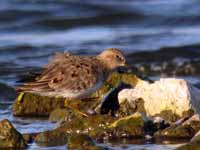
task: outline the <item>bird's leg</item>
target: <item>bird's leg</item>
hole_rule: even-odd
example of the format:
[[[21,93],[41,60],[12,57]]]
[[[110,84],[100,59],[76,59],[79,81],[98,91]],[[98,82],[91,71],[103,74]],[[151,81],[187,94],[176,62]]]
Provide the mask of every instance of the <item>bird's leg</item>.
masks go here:
[[[17,100],[19,102],[21,102],[25,93],[23,92],[22,92],[18,95]]]
[[[77,108],[74,106],[73,106],[69,103],[69,99],[65,99],[64,102],[64,106],[74,111],[74,112],[79,114],[84,117],[88,117],[88,115],[87,114],[82,112]]]

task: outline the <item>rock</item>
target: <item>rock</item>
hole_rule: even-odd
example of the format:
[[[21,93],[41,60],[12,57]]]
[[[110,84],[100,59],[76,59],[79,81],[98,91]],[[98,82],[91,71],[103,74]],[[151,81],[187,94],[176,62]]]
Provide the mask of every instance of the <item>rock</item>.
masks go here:
[[[179,126],[174,125],[172,126],[171,126],[163,130],[161,130],[155,133],[154,137],[157,139],[165,139],[169,140],[174,139],[190,139],[192,137],[193,133],[191,132],[189,127]]]
[[[166,78],[162,79],[162,78],[158,81],[153,82],[155,83],[150,83],[146,81],[140,80],[137,82],[136,86],[132,89],[125,89],[120,92],[118,96],[119,102],[119,103],[123,103],[126,100],[133,105],[135,110],[135,105],[132,104],[137,103],[138,99],[142,99],[144,103],[143,107],[145,108],[144,113],[146,113],[148,117],[149,116],[160,116],[164,118],[165,120],[170,121],[175,121],[186,116],[190,116],[194,114],[194,112],[196,113],[200,113],[200,90],[196,88],[183,79],[170,78]]]
[[[132,137],[137,138],[145,137],[145,130],[149,128],[147,125],[147,122],[148,124],[150,120],[140,113],[135,113],[135,114],[125,117],[119,119],[111,124],[110,124],[108,128],[109,132],[113,134],[112,136],[116,138],[128,137]]]
[[[66,133],[66,131],[59,128],[61,130],[55,130],[57,129],[50,131],[46,131],[39,134],[35,137],[35,142],[38,144],[36,145],[43,146],[56,146],[65,145],[67,141],[69,134]]]
[[[135,69],[135,73],[139,75],[154,76],[161,75],[168,76],[172,76],[176,75],[181,76],[199,76],[200,74],[199,68],[200,66],[200,60],[195,58],[199,58],[199,52],[197,47],[193,48],[189,47],[169,47],[167,48],[163,48],[157,51],[141,52],[135,53],[127,55],[127,60],[130,64],[134,64]],[[182,59],[180,62],[179,58],[188,58],[184,60]]]
[[[200,130],[191,140],[190,142],[175,149],[178,150],[199,150],[200,146]]]
[[[30,143],[34,142],[36,135],[40,133],[26,133],[22,135],[24,139],[26,142],[26,143]]]
[[[96,144],[93,139],[89,136],[85,134],[72,134],[69,138],[67,144],[67,148],[70,150],[84,150],[82,149],[87,150],[105,150],[108,148],[101,147],[96,145]]]
[[[146,111],[144,107],[144,100],[142,99],[138,99],[133,102],[135,103],[131,102],[127,101],[129,100],[125,100],[121,102],[120,101],[120,106],[117,112],[116,111],[116,116],[123,117],[131,115],[135,113],[136,112],[140,112],[146,115]]]
[[[63,109],[59,108],[54,110],[53,110],[50,115],[49,117],[49,121],[54,122],[58,122],[64,120],[67,116],[68,118],[72,115],[70,115],[70,111],[68,109],[64,108]]]
[[[53,146],[58,145],[62,145],[66,143],[66,141],[70,135],[75,134],[86,134],[90,136],[94,139],[96,140],[100,140],[109,139],[107,140],[123,138],[125,137],[130,138],[144,138],[146,134],[152,134],[153,133],[155,128],[153,125],[152,121],[148,119],[143,115],[140,113],[136,113],[129,116],[124,117],[120,118],[113,117],[109,115],[99,115],[101,114],[92,115],[88,117],[79,116],[75,115],[71,118],[65,118],[57,128],[51,131],[47,131],[39,134],[37,135],[35,140],[37,144],[42,145],[49,145]]]
[[[194,136],[191,140],[192,143],[199,143],[200,145],[200,129]]]
[[[27,146],[24,139],[23,140],[23,136],[12,126],[12,124],[6,119],[0,121],[0,149],[25,149]]]
[[[64,108],[64,100],[63,98],[59,98],[43,97],[35,94],[29,93],[21,93],[15,101],[13,105],[13,115],[18,116],[24,116],[43,117],[47,117],[50,113],[53,110],[57,108]]]
[[[73,117],[71,118],[66,117],[57,128],[51,131],[46,131],[37,135],[35,140],[37,144],[42,145],[52,145],[50,146],[58,145],[62,145],[66,144],[66,142],[69,136],[75,133],[82,133],[87,134],[96,139],[101,138],[103,137],[99,137],[99,133],[100,133],[104,132],[107,126],[115,120],[117,119],[107,115],[92,115],[88,117],[86,117],[75,115],[73,113]]]
[[[193,132],[195,135],[200,129],[200,115],[198,114],[196,114],[194,115],[184,122],[183,121],[183,126],[189,126],[190,128]]]
[[[183,119],[180,123],[176,123],[167,128],[163,130],[161,130],[155,133],[155,137],[158,138],[171,139],[175,139],[175,138],[179,139],[183,138],[181,139],[189,139],[193,137],[200,129],[200,117],[197,113],[196,115],[194,115],[190,118],[185,121]]]
[[[92,138],[85,134],[72,134],[69,138],[67,144],[68,149],[81,148],[92,146],[95,146],[95,143]]]

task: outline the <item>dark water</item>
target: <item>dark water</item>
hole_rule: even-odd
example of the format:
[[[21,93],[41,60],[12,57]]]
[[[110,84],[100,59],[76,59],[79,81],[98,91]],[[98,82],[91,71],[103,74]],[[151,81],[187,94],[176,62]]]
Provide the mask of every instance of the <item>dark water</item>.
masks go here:
[[[186,62],[192,62],[198,65],[200,64],[200,2],[196,0],[136,0],[109,0],[17,0],[0,0],[0,83],[15,87],[21,76],[30,71],[35,71],[47,62],[48,58],[56,51],[69,51],[77,54],[88,55],[92,55],[97,53],[108,47],[115,47],[123,49],[133,66],[140,64],[151,64],[154,69],[157,62],[166,63],[170,61],[178,66]],[[0,119],[9,118],[22,133],[42,131],[53,128],[56,125],[49,123],[43,119],[26,119],[13,117],[11,113],[11,107],[12,101],[15,96],[11,89],[10,93],[6,93],[7,87],[0,88],[0,103],[4,105],[0,110]],[[146,145],[137,145],[115,146],[114,149],[124,149],[167,150],[171,150],[175,145],[154,145],[148,144]],[[193,83],[199,85],[200,81],[200,74],[179,74],[184,78]],[[159,50],[164,47],[181,47],[187,46],[184,48]],[[33,144],[30,149],[44,149]],[[161,74],[156,74],[151,78],[158,78]],[[57,147],[51,149],[66,149],[63,147]],[[147,51],[147,55],[142,52]]]

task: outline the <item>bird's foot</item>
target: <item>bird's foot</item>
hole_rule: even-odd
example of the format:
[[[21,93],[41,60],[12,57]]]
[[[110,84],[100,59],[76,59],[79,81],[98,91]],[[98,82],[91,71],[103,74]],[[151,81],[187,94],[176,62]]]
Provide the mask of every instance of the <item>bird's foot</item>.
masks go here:
[[[65,99],[64,104],[65,107],[70,109],[74,111],[76,113],[84,117],[89,117],[86,113],[82,112],[77,108],[74,106],[73,106],[70,104],[68,99]]]

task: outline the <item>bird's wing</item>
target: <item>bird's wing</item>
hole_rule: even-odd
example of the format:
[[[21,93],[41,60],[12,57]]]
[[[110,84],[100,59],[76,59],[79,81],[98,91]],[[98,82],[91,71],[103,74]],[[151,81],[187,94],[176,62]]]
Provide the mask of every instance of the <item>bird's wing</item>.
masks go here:
[[[60,90],[63,91],[67,90],[72,91],[79,91],[91,88],[103,77],[103,74],[101,66],[96,59],[94,59],[87,57],[74,57],[70,60],[66,61],[59,65],[59,70],[56,74],[56,76],[54,76],[48,84],[49,86],[50,87],[56,90]]]
[[[90,57],[81,57],[70,55],[66,55],[66,56],[59,54],[57,54],[54,58],[46,67],[46,68],[41,75],[37,78],[35,82],[27,83],[17,89],[20,91],[35,91],[39,92],[58,91],[67,91],[65,90],[72,91],[79,91],[91,88],[102,78],[103,74],[102,68],[97,59]]]
[[[57,71],[56,65],[57,67],[61,64],[63,63],[61,62],[66,62],[71,60],[73,56],[71,53],[66,52],[62,53],[60,52],[56,52],[52,59],[50,60],[48,64],[44,66],[44,70],[41,75],[36,78],[38,80],[45,80],[45,78],[49,78],[49,74],[50,76],[53,72]]]

